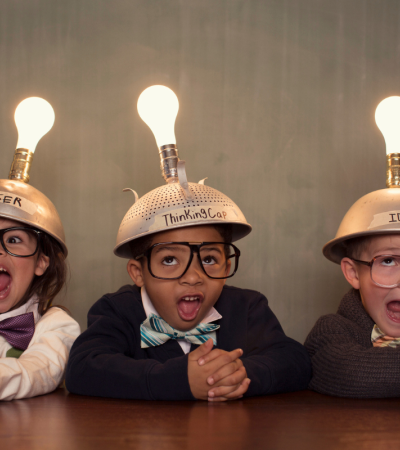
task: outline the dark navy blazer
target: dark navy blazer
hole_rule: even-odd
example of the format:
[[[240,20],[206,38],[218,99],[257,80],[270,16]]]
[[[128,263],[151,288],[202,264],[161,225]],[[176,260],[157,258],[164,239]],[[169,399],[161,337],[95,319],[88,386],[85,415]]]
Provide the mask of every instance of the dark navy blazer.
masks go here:
[[[127,285],[115,293],[106,295],[93,305],[88,314],[88,329],[79,336],[72,347],[66,373],[66,386],[69,391],[77,394],[108,397],[157,400],[193,400],[187,374],[188,357],[183,351],[177,341],[171,340],[160,346],[142,349],[140,337],[140,324],[146,319],[139,288]],[[224,317],[215,322],[221,328],[217,332],[217,347],[227,351],[241,348],[244,352],[241,358],[251,382],[245,396],[261,395],[306,389],[311,376],[311,366],[308,354],[302,345],[285,335],[277,319],[270,309],[266,298],[260,292],[225,286],[215,306],[216,310]],[[198,346],[192,345],[191,350]]]

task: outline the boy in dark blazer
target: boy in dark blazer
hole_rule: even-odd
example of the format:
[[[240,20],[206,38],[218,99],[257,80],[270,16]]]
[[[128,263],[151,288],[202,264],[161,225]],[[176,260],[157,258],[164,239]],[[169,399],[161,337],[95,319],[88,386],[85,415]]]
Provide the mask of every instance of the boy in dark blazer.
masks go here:
[[[190,188],[197,193],[199,206],[187,201],[180,185],[168,185],[151,192],[135,203],[124,219],[117,241],[116,254],[129,258],[127,269],[135,285],[122,287],[118,292],[104,295],[90,310],[88,316],[88,328],[77,340],[71,351],[66,380],[68,391],[79,394],[123,398],[159,400],[202,399],[212,401],[234,400],[244,396],[261,395],[305,389],[311,376],[309,357],[303,346],[285,335],[277,319],[270,309],[266,298],[258,292],[226,286],[224,281],[236,272],[240,252],[231,242],[252,230],[237,206],[224,195],[206,186],[190,183]],[[148,225],[141,216],[143,205],[151,204],[151,198],[159,198],[158,203],[163,204],[170,196],[171,187],[177,196],[174,203],[181,203],[171,216],[183,219],[189,215],[194,219],[183,226],[180,222],[162,221],[165,206],[151,222],[160,228],[138,236],[137,229]],[[139,224],[125,224],[127,217],[134,217]],[[225,196],[225,206],[214,199]]]
[[[158,144],[162,170],[167,184],[155,189],[139,199],[134,191],[136,201],[124,217],[118,233],[115,255],[129,259],[127,270],[135,285],[122,287],[118,292],[104,295],[88,312],[88,328],[77,340],[71,351],[66,379],[67,389],[76,394],[151,400],[200,400],[219,401],[234,400],[242,397],[305,389],[311,376],[310,360],[303,346],[286,336],[263,295],[257,292],[225,286],[226,279],[234,275],[238,267],[240,250],[231,243],[249,234],[251,228],[237,205],[223,193],[204,185],[204,179],[198,183],[188,183],[184,163],[179,158],[172,126],[165,128],[166,117],[175,119],[178,109],[178,101],[174,93],[166,86],[152,86],[141,94],[138,104],[139,114],[154,132]]]

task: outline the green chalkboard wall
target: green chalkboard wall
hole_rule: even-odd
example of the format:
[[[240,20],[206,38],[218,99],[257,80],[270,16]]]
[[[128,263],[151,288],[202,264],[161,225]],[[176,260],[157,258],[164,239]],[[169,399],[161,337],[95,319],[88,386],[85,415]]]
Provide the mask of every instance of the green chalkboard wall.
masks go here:
[[[176,125],[177,141],[181,157],[187,161],[189,180],[197,181],[208,176],[207,184],[227,194],[241,207],[254,231],[238,244],[243,254],[240,270],[231,284],[258,290],[267,295],[286,332],[302,342],[319,315],[334,311],[347,287],[338,266],[325,260],[320,251],[324,243],[333,237],[344,213],[359,196],[385,186],[385,144],[374,122],[374,112],[379,101],[390,95],[400,95],[400,2],[396,0],[17,0],[0,2],[0,96],[1,178],[7,177],[17,138],[13,117],[16,105],[27,96],[44,96],[55,108],[56,120],[53,130],[39,143],[31,172],[31,184],[44,192],[56,204],[65,227],[70,254],[71,280],[62,300],[85,328],[87,310],[102,294],[113,291],[129,281],[125,262],[112,253],[119,224],[134,198],[121,190],[130,186],[141,195],[162,184],[155,138],[136,113],[136,100],[143,89],[152,84],[165,84],[175,91],[181,103]]]

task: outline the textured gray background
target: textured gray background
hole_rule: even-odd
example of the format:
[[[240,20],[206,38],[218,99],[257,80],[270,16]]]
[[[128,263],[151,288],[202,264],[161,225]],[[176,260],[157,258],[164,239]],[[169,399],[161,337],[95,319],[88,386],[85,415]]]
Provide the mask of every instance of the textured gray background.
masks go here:
[[[88,308],[103,294],[115,290],[130,280],[125,269],[126,262],[112,255],[118,225],[134,199],[131,193],[122,194],[122,188],[131,187],[141,195],[162,184],[155,138],[136,112],[136,101],[142,90],[151,84],[164,84],[175,90],[181,103],[176,125],[177,141],[181,157],[187,161],[190,182],[208,177],[207,184],[227,194],[240,206],[254,229],[239,245],[243,253],[240,270],[231,284],[263,291],[288,334],[302,341],[320,314],[334,311],[347,287],[338,266],[325,260],[320,252],[324,243],[333,237],[343,215],[355,200],[368,192],[385,187],[385,151],[383,139],[373,120],[377,103],[387,96],[400,94],[400,4],[399,0],[31,0],[0,0],[0,95],[1,177],[6,179],[17,139],[13,116],[17,104],[27,96],[40,96],[50,101],[56,112],[55,127],[38,145],[31,174],[31,184],[45,193],[56,204],[65,227],[70,254],[71,278],[63,302],[84,327]]]

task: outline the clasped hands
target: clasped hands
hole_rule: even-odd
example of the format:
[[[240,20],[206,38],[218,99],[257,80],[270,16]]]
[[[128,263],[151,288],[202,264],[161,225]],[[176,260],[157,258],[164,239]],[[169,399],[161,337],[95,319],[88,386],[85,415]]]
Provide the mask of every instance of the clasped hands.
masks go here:
[[[195,350],[188,354],[188,375],[190,388],[193,395],[196,399],[212,401],[222,401],[233,400],[241,398],[248,388],[250,383],[246,370],[240,358],[244,352],[240,349],[236,349],[230,352],[219,349],[213,349],[213,340],[209,339]]]

